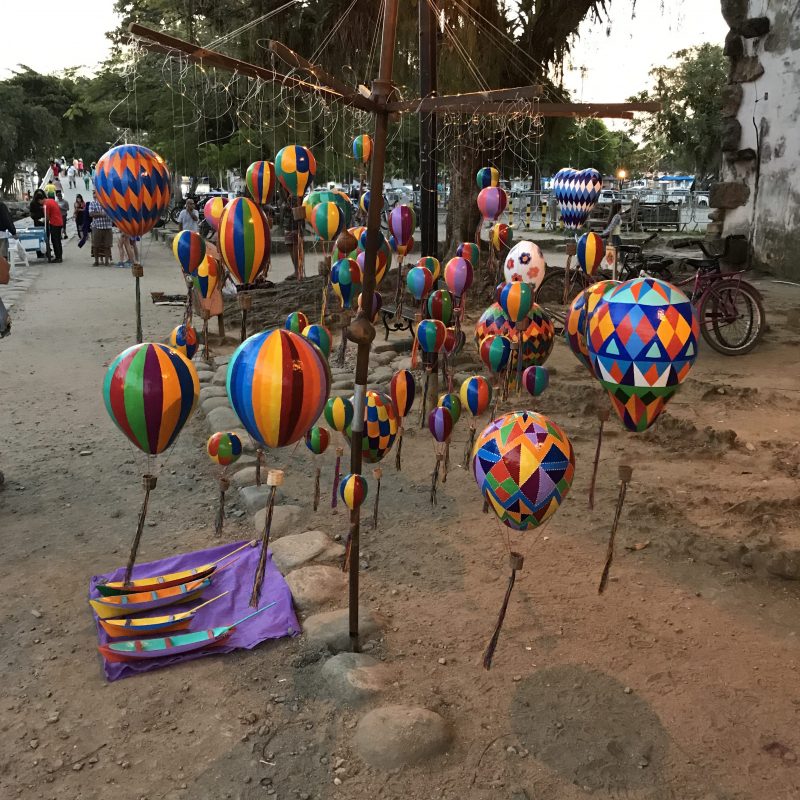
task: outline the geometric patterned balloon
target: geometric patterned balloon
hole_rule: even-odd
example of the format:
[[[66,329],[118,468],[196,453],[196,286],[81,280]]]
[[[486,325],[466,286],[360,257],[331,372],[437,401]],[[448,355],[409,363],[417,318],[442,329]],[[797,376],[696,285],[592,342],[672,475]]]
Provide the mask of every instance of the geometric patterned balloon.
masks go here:
[[[561,218],[566,228],[570,230],[577,230],[583,226],[596,203],[602,189],[602,182],[599,172],[592,168],[579,171],[569,168],[565,168],[558,171],[553,180],[553,192],[559,206]]]
[[[168,344],[174,349],[180,352],[190,360],[192,359],[198,348],[198,336],[196,330],[190,325],[183,324],[173,329],[168,338]]]
[[[97,200],[120,231],[129,236],[143,236],[155,226],[168,206],[170,199],[170,175],[163,158],[153,151],[137,144],[114,146],[97,161],[94,182]]]
[[[564,330],[564,336],[571,351],[576,357],[589,371],[593,375],[593,371],[589,359],[586,338],[586,321],[591,315],[605,293],[609,292],[615,287],[620,285],[620,281],[608,280],[593,283],[585,290],[576,296],[565,315]]]
[[[207,452],[212,461],[222,466],[228,466],[238,460],[242,454],[243,448],[242,442],[239,436],[232,432],[219,432],[214,434],[207,440]]]
[[[319,349],[301,336],[282,328],[259,333],[245,340],[234,353],[229,363],[227,373],[227,393],[232,407],[248,432],[256,442],[273,448],[287,446],[301,439],[316,421],[322,411],[329,394],[331,378],[327,362]]]
[[[534,303],[527,317],[528,321],[522,334],[523,367],[544,364],[552,351],[554,340],[554,326],[549,317],[539,305]],[[500,335],[512,338],[516,337],[515,326],[511,324],[499,303],[494,303],[484,311],[475,327],[475,342],[479,352],[482,340],[488,335]],[[516,351],[513,351],[509,367],[513,372],[516,368]]]
[[[115,358],[108,368],[103,385],[103,394],[106,408],[112,420],[131,442],[144,452],[151,455],[158,454],[169,448],[196,408],[199,395],[199,379],[193,364],[182,354],[165,345],[145,342],[128,348]]]
[[[473,450],[473,474],[486,500],[502,523],[514,530],[523,531],[539,526],[552,516],[568,493],[574,476],[575,460],[572,446],[565,432],[547,417],[530,411],[520,411],[507,414],[493,421],[480,433]]]
[[[665,405],[685,379],[697,356],[699,324],[690,300],[682,291],[668,283],[651,277],[642,277],[622,284],[603,296],[589,319],[587,340],[588,354],[594,373],[609,395],[615,410],[627,429],[635,432],[645,431],[658,417]]]
[[[362,455],[364,460],[370,463],[378,463],[392,448],[398,429],[398,420],[392,400],[388,395],[369,389],[366,393],[364,411],[364,429],[362,435]],[[350,442],[353,429],[349,426],[344,432],[345,438]]]

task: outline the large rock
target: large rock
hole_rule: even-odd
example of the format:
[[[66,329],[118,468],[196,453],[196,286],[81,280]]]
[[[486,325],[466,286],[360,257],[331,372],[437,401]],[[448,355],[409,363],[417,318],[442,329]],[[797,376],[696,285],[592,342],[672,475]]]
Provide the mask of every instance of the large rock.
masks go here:
[[[289,574],[286,579],[293,596],[295,606],[297,610],[305,612],[341,602],[345,596],[347,584],[347,576],[338,567],[315,565],[311,565],[296,569]]]
[[[232,485],[240,489],[244,487],[253,486],[256,484],[256,466],[245,466],[230,477],[230,480]],[[262,480],[265,476],[265,472],[262,467]],[[255,461],[255,457],[250,460]]]
[[[354,738],[355,749],[359,756],[370,765],[381,769],[390,770],[419,763],[446,751],[452,739],[450,727],[442,717],[427,709],[409,706],[393,705],[376,709],[368,713],[359,721]]]
[[[299,534],[287,535],[270,545],[274,562],[281,572],[285,574],[313,560],[328,562],[339,559],[343,556],[345,548],[332,540],[322,531],[307,531]],[[263,530],[263,517],[262,526],[259,530]]]
[[[277,538],[289,534],[295,533],[297,529],[299,521],[302,515],[302,510],[299,506],[291,505],[276,505],[273,510],[271,530],[271,539]],[[259,511],[257,511],[254,517],[254,522],[256,533],[260,534],[264,528],[267,508],[263,508]],[[262,475],[266,475],[262,469]]]
[[[746,56],[733,61],[730,77],[730,81],[736,83],[752,82],[761,77],[764,73],[764,68],[757,56]]]
[[[388,667],[369,655],[358,653],[341,653],[326,660],[320,672],[328,693],[334,701],[342,705],[353,706],[361,705],[377,697],[388,685],[391,679]]]
[[[260,486],[255,485],[255,466],[252,470],[253,480],[239,489],[240,496],[248,512],[254,514],[258,511],[265,508],[268,505],[271,488],[264,483]],[[276,506],[273,512],[273,531],[275,524],[275,515],[274,511],[282,506]],[[266,477],[266,470],[262,469],[262,482]],[[263,530],[263,522],[262,527],[258,530]]]
[[[743,96],[743,87],[739,84],[726,84],[720,91],[722,104],[721,113],[722,117],[733,117],[737,115]]]
[[[233,410],[228,405],[210,410],[207,415],[207,422],[213,431],[227,431],[241,427],[241,422]]]
[[[721,149],[724,151],[733,151],[738,150],[741,138],[742,128],[741,123],[734,117],[726,117],[721,120]]]
[[[766,568],[769,573],[775,576],[789,580],[800,580],[800,551],[796,550],[787,550],[774,553],[769,559],[766,564]]]
[[[304,635],[307,643],[312,647],[318,649],[325,648],[334,653],[351,650],[351,645],[349,633],[349,612],[347,608],[334,611],[316,614],[306,619],[304,623]],[[359,631],[361,642],[380,631],[380,626],[376,617],[365,608],[359,606]]]
[[[771,24],[769,17],[753,17],[747,19],[741,27],[739,32],[746,38],[753,38],[765,36],[770,30]]]
[[[213,380],[214,373],[205,369],[198,369],[197,371],[198,379],[200,383],[207,383]]]
[[[749,4],[748,0],[721,0],[720,6],[722,15],[729,27],[735,31],[741,28],[748,16],[748,8]]]
[[[227,392],[225,386],[217,386],[213,385],[211,386],[205,386],[200,389],[199,396],[201,403],[208,398],[217,397],[227,397]]]
[[[723,208],[727,209],[736,208],[746,204],[751,190],[745,183],[731,182],[712,183],[709,200],[709,206],[713,208]]]
[[[227,396],[218,396],[214,397],[209,397],[200,403],[203,413],[207,415],[212,411],[219,408],[225,408],[230,409],[230,404]],[[237,426],[239,423],[237,419]]]
[[[217,366],[217,368],[215,371],[214,376],[212,380],[213,385],[225,386],[227,379],[227,365]]]

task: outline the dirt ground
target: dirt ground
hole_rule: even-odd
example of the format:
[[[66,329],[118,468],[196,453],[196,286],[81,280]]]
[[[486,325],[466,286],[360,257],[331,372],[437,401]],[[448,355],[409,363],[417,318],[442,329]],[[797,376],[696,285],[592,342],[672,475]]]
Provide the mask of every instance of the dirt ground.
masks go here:
[[[211,657],[108,685],[103,680],[86,593],[90,577],[123,563],[136,524],[143,460],[108,420],[100,390],[108,361],[134,341],[133,282],[128,270],[95,268],[70,244],[63,265],[41,265],[38,279],[14,309],[14,334],[0,344],[0,466],[6,477],[0,493],[0,593],[3,597],[0,797],[30,800],[256,798],[341,800],[463,798],[479,800],[600,797],[651,800],[785,800],[800,796],[798,656],[800,552],[800,412],[799,288],[761,280],[771,329],[753,354],[731,360],[703,348],[690,377],[655,428],[643,435],[628,434],[614,418],[607,426],[594,513],[587,509],[587,492],[596,438],[596,410],[608,401],[560,341],[550,359],[551,387],[536,406],[566,428],[576,450],[577,471],[571,494],[545,532],[512,539],[525,556],[490,673],[480,663],[505,589],[507,556],[500,524],[482,513],[482,501],[471,475],[454,466],[433,510],[427,498],[434,451],[427,430],[406,435],[401,473],[385,464],[379,529],[364,532],[363,602],[384,621],[384,634],[364,645],[395,673],[382,702],[426,706],[451,723],[455,740],[448,754],[420,767],[386,773],[369,768],[351,751],[352,732],[362,712],[338,709],[320,688],[320,654],[309,650],[301,637],[222,657]],[[140,557],[145,560],[212,545],[216,482],[203,448],[209,432],[199,412],[180,435],[153,494]],[[309,509],[300,529],[345,534],[345,515],[309,508],[313,463],[304,451],[270,454],[270,462],[288,469],[282,499]],[[617,490],[617,464],[634,467],[609,588],[601,598],[596,592]],[[179,273],[164,245],[149,246],[143,289],[181,292]],[[144,336],[160,341],[179,320],[181,310],[144,304]],[[251,517],[229,515],[225,532],[231,540],[253,535]],[[468,431],[465,419],[454,433],[454,461],[459,463]]]

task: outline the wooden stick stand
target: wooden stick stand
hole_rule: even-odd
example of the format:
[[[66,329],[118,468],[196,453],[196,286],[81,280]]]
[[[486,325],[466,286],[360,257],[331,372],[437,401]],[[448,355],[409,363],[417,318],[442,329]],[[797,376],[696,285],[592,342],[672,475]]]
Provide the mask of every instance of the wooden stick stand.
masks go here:
[[[284,475],[283,470],[268,470],[267,479],[267,484],[270,488],[269,502],[266,510],[265,523],[261,545],[261,551],[255,575],[250,601],[250,606],[256,608],[258,607],[267,562],[269,542],[276,490],[283,483]]]
[[[379,466],[373,470],[373,475],[376,481],[376,490],[373,508],[373,512],[372,527],[374,531],[378,526],[379,503],[382,473],[382,470]]]
[[[208,330],[208,324],[210,317],[210,311],[204,307],[201,312],[203,323],[203,357],[206,362],[210,362],[210,352]]]
[[[142,322],[141,299],[140,280],[143,276],[143,266],[139,263],[134,263],[131,268],[132,274],[135,280],[135,300],[136,322],[136,342],[140,344],[143,340]]]
[[[524,558],[521,554],[512,551],[509,555],[509,565],[511,570],[511,574],[494,632],[485,652],[483,660],[483,665],[486,670],[490,670],[494,654],[499,638],[508,606],[512,590],[515,584],[516,572],[522,569],[524,562]]]
[[[252,306],[252,297],[250,293],[240,292],[238,295],[238,301],[241,312],[241,320],[240,341],[243,342],[247,339],[247,314]]]
[[[618,469],[620,484],[618,499],[607,548],[606,560],[598,588],[598,594],[602,594],[607,586],[610,570],[613,560],[616,534],[621,513],[625,498],[627,487],[632,478],[632,467],[625,465],[620,465]]]
[[[134,566],[140,542],[147,513],[150,492],[155,489],[157,482],[157,477],[149,474],[143,476],[142,483],[145,494],[142,506],[139,515],[137,528],[126,569],[123,581],[125,585],[129,584],[131,577],[132,570]]]
[[[221,536],[223,531],[224,519],[225,497],[227,491],[230,487],[230,480],[222,475],[219,480],[219,501],[217,513],[215,521],[215,533],[217,536]]]
[[[341,471],[341,460],[344,451],[342,447],[336,447],[336,458],[331,498],[331,504],[332,514],[337,514],[338,494],[338,489]]]
[[[564,306],[568,304],[569,289],[571,272],[571,266],[573,257],[577,254],[577,243],[573,240],[567,242],[566,247],[567,260],[565,269],[564,288],[562,301]]]

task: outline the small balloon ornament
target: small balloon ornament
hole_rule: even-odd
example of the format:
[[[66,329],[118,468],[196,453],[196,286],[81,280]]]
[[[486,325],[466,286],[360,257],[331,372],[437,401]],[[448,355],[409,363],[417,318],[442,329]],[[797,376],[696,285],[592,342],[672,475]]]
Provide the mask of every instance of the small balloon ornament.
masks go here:
[[[514,336],[512,340],[512,349],[516,351],[517,379],[517,387],[520,388],[522,379],[522,365],[523,359],[519,356],[522,350],[522,337],[525,326],[525,320],[533,306],[533,297],[534,293],[531,285],[520,281],[505,284],[500,294],[500,304],[506,317],[514,326]]]
[[[319,324],[308,325],[302,330],[301,335],[317,346],[327,360],[330,356],[332,345],[332,334],[328,328]]]
[[[361,291],[362,277],[362,271],[357,261],[347,258],[335,262],[331,270],[331,276],[330,280],[332,289],[339,300],[343,309],[351,309],[353,302]]]
[[[415,345],[423,352],[423,363],[425,371],[425,378],[421,401],[419,426],[423,427],[425,419],[428,389],[430,379],[433,369],[433,356],[442,350],[447,336],[447,328],[441,320],[427,319],[419,321],[415,333]]]
[[[594,376],[593,369],[589,359],[586,335],[587,331],[587,322],[605,294],[620,285],[620,281],[604,280],[592,284],[575,297],[566,313],[564,325],[564,336],[571,351],[582,365]]]
[[[417,302],[421,302],[429,295],[433,282],[433,277],[430,271],[426,268],[417,266],[409,270],[406,276],[406,285],[409,292]]]
[[[439,480],[442,472],[446,478],[446,452],[454,425],[453,417],[450,408],[439,405],[431,411],[428,417],[428,427],[435,441],[434,448],[436,459],[431,481],[430,500],[432,506],[437,505],[437,492]]]
[[[416,266],[426,268],[431,272],[433,279],[433,285],[435,286],[441,274],[441,265],[438,259],[431,256],[426,256],[418,259]]]
[[[324,242],[329,242],[334,241],[344,227],[345,219],[338,205],[332,201],[325,202],[321,202],[313,208],[312,212],[311,221],[312,226],[319,237]]]
[[[375,322],[378,314],[382,308],[383,304],[383,298],[381,293],[377,291],[374,291],[372,301],[372,309],[370,314],[368,315],[371,322]],[[363,305],[363,295],[361,292],[357,299],[357,305],[360,310],[364,310]]]
[[[511,353],[511,342],[508,337],[500,335],[489,335],[484,338],[480,345],[480,356],[482,361],[485,365],[492,373],[497,374],[507,368]]]
[[[428,318],[442,321],[446,326],[450,325],[453,319],[453,301],[452,296],[449,291],[440,289],[430,293],[427,302],[427,306]]]
[[[326,421],[332,428],[338,432],[343,433],[350,427],[354,412],[354,408],[352,403],[349,399],[340,397],[334,397],[327,400],[324,409],[324,417]]]
[[[467,259],[460,257],[456,257],[449,260],[444,269],[444,278],[447,288],[455,299],[457,304],[462,296],[468,291],[472,284],[474,271],[472,265]]]
[[[150,457],[163,453],[171,446],[196,409],[199,396],[199,379],[194,366],[184,355],[165,345],[153,343],[141,343],[126,349],[114,359],[108,368],[103,385],[103,396],[106,409],[113,422],[132,443]],[[156,477],[150,467],[143,478],[145,494],[136,532],[125,572],[124,583],[129,583],[144,526],[150,491],[156,487]]]
[[[358,474],[348,473],[341,480],[339,487],[339,494],[342,500],[351,511],[359,508],[366,499],[368,494],[368,485],[366,479],[362,476]]]
[[[605,245],[602,238],[596,232],[587,232],[580,237],[577,244],[577,250],[576,255],[579,266],[588,276],[594,276],[603,260],[605,253]]]
[[[390,396],[398,419],[397,444],[395,460],[396,470],[401,471],[401,456],[403,435],[404,431],[403,422],[413,406],[416,392],[416,384],[413,374],[410,370],[404,369],[395,373],[390,382]]]
[[[198,233],[193,231],[183,230],[178,233],[173,240],[172,248],[174,257],[179,264],[185,276],[192,277],[206,256],[206,242]]]
[[[392,448],[398,431],[398,420],[392,400],[388,395],[372,390],[368,390],[365,397],[364,414],[364,429],[362,433],[362,455],[364,460],[370,463],[379,463]],[[351,425],[344,433],[346,439],[350,441],[353,434]]]
[[[470,424],[470,431],[463,459],[463,468],[468,468],[474,443],[476,431],[476,418],[487,410],[492,400],[492,386],[483,376],[475,375],[464,380],[460,388],[459,395],[462,408],[466,408],[471,413]]]
[[[611,398],[614,409],[627,429],[636,432],[644,431],[653,424],[687,376],[697,356],[699,324],[690,300],[681,290],[670,284],[652,277],[642,277],[622,284],[603,296],[589,319],[587,340],[588,354],[594,373]]]
[[[460,419],[462,408],[460,397],[458,393],[445,393],[440,396],[438,400],[438,405],[449,410],[452,417],[453,425],[456,425]]]
[[[170,347],[183,355],[191,361],[197,351],[199,343],[198,334],[194,327],[188,324],[181,324],[171,331],[167,342]]]
[[[318,426],[313,426],[307,433],[305,437],[305,442],[306,446],[313,454],[318,456],[323,454],[327,450],[330,440],[330,435],[326,428]],[[320,493],[321,466],[315,465],[315,477],[313,497],[313,509],[316,513],[319,505]]]
[[[237,287],[252,285],[267,265],[271,241],[269,223],[258,205],[246,197],[239,197],[227,204],[220,220],[218,245],[221,257],[228,269]]]
[[[496,187],[499,185],[500,177],[499,171],[493,167],[484,167],[479,169],[476,175],[476,183],[479,190],[482,190],[489,187]]]
[[[371,192],[367,190],[362,193],[362,194],[359,200],[359,207],[363,214],[368,214],[370,202]]]
[[[355,160],[365,164],[370,161],[373,149],[373,143],[371,138],[368,134],[363,134],[355,137],[352,143],[352,153]]]
[[[473,268],[473,271],[478,269],[480,265],[480,249],[479,245],[473,242],[464,242],[459,244],[456,250],[456,256],[465,259],[470,262]]]
[[[549,373],[546,367],[540,366],[532,366],[526,368],[522,375],[522,383],[525,388],[532,397],[538,397],[548,388],[549,382]]]
[[[316,172],[316,160],[308,148],[296,145],[290,145],[281,149],[275,157],[275,171],[279,182],[290,197],[301,198],[312,183]]]
[[[214,463],[224,467],[227,467],[236,462],[241,457],[243,450],[243,445],[241,439],[236,433],[230,432],[219,432],[214,434],[208,439],[206,448],[209,456]]]
[[[221,271],[216,260],[207,254],[205,258],[192,277],[194,286],[200,297],[204,300],[208,300],[213,293],[222,277]]]
[[[264,205],[268,203],[272,200],[275,190],[276,178],[275,167],[271,162],[263,160],[253,162],[246,170],[245,184],[253,200],[259,205]]]
[[[491,227],[490,242],[494,251],[499,252],[512,246],[513,240],[513,228],[505,223],[497,223]]]
[[[506,192],[501,188],[497,186],[493,186],[482,189],[478,194],[477,203],[481,215],[484,220],[496,220],[505,210],[508,200]]]
[[[578,171],[571,168],[564,168],[557,172],[553,180],[553,192],[559,206],[561,218],[567,230],[578,230],[585,224],[599,197],[603,187],[600,173],[595,169],[591,168]]]
[[[93,181],[97,201],[121,232],[132,237],[142,237],[156,225],[168,208],[171,195],[171,178],[164,159],[152,150],[139,145],[127,144],[111,148],[98,160]]]
[[[412,237],[416,227],[416,221],[413,208],[409,205],[405,204],[401,204],[392,209],[389,215],[388,222],[388,227],[391,234],[395,239],[398,246],[406,246]]]
[[[218,231],[220,219],[224,210],[229,201],[228,197],[216,196],[205,203],[203,207],[203,215],[205,220],[214,231]]]
[[[227,380],[227,393],[233,409],[252,438],[263,446],[275,448],[290,445],[302,438],[319,416],[328,398],[331,380],[328,365],[319,349],[301,336],[284,329],[276,329],[251,336],[237,348],[228,365]]]
[[[558,425],[545,416],[528,411],[508,413],[491,422],[479,435],[473,451],[473,474],[487,504],[503,524],[515,531],[525,531],[542,525],[556,512],[570,490],[575,470],[574,451],[567,435]],[[523,556],[512,550],[510,557],[511,574],[497,623],[483,659],[484,669],[490,669],[517,572],[523,565]]]
[[[531,285],[535,291],[541,284],[545,276],[546,266],[544,256],[539,246],[532,242],[523,240],[512,247],[505,259],[503,272],[506,282],[520,281]]]
[[[376,256],[375,275],[376,287],[380,285],[391,263],[391,252],[387,245],[386,249],[378,250]],[[357,254],[356,261],[363,275],[365,269],[366,257],[366,253],[362,251]]]
[[[310,324],[308,319],[304,312],[298,310],[290,313],[287,318],[284,324],[285,329],[294,333],[301,334]]]

